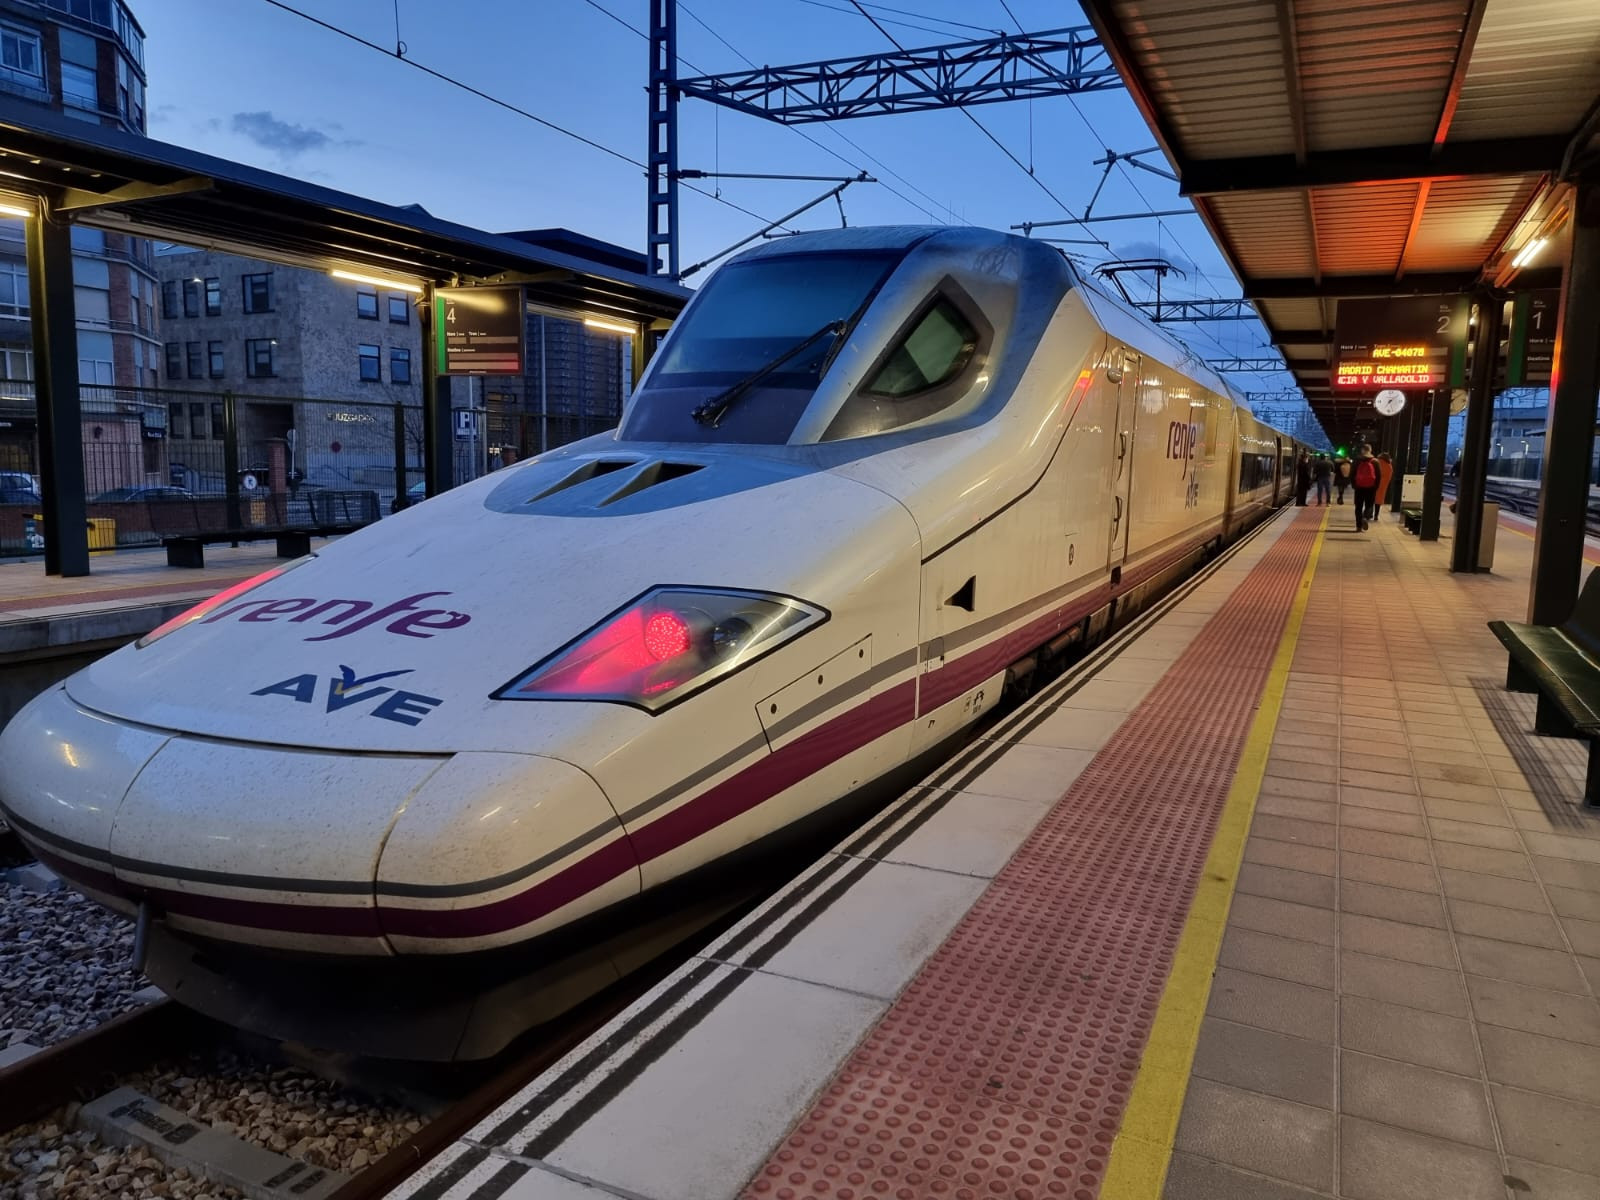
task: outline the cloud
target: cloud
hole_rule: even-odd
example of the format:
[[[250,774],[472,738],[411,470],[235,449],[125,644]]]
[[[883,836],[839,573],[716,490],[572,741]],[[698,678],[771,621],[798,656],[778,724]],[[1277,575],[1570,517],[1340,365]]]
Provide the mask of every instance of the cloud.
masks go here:
[[[1159,244],[1153,241],[1135,241],[1115,246],[1113,253],[1117,259],[1147,259],[1164,258],[1178,270],[1191,276],[1196,272],[1196,265],[1176,250],[1171,243]]]
[[[279,154],[287,160],[311,151],[325,149],[336,144],[336,140],[325,131],[280,120],[269,111],[235,113],[231,120],[232,131],[248,138],[261,147]]]

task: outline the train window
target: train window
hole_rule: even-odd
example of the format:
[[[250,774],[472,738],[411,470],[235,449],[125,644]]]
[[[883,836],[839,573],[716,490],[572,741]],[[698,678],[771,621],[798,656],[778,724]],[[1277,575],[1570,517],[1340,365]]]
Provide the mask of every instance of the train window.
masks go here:
[[[941,297],[916,325],[864,388],[867,394],[900,398],[926,391],[954,377],[969,363],[977,347],[978,333],[953,304]]]
[[[993,330],[974,301],[948,276],[932,297],[916,311],[865,377],[867,382],[841,408],[822,437],[825,442],[880,434],[921,420],[947,409],[969,394],[976,367],[984,361]]]
[[[834,355],[903,252],[780,256],[730,264],[713,277],[669,336],[658,361],[628,407],[620,437],[631,440],[782,444],[788,440]],[[696,420],[693,414],[710,400],[733,395],[714,420]]]

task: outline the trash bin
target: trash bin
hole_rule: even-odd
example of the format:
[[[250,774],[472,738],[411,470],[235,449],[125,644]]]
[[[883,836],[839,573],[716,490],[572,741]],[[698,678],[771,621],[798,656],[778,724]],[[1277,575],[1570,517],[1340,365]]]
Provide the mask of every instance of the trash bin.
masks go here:
[[[1493,502],[1485,502],[1482,506],[1482,521],[1478,552],[1478,570],[1487,571],[1492,570],[1500,505]]]
[[[116,523],[114,519],[88,518],[88,544],[91,551],[108,551],[116,548]]]

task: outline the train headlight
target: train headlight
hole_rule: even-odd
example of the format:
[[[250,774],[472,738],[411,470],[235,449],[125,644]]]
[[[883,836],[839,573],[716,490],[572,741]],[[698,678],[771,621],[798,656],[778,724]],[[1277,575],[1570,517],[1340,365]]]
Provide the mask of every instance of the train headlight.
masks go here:
[[[656,713],[743,667],[828,618],[827,610],[792,597],[734,589],[705,589],[663,586],[652,589],[493,693],[493,699],[520,700],[576,699],[625,703]]]

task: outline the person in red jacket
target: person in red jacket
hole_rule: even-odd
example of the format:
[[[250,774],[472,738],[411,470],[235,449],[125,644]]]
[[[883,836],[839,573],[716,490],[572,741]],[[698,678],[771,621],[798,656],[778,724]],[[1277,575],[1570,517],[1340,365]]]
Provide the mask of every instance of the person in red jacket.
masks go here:
[[[1379,460],[1373,457],[1370,445],[1363,443],[1357,457],[1351,465],[1351,480],[1354,490],[1354,503],[1357,531],[1367,530],[1369,520],[1375,511],[1375,499],[1380,483]]]

